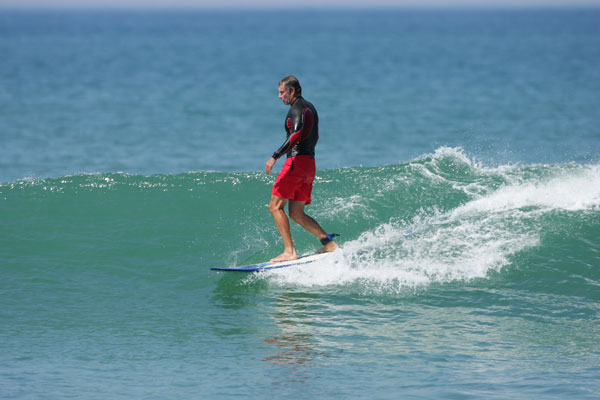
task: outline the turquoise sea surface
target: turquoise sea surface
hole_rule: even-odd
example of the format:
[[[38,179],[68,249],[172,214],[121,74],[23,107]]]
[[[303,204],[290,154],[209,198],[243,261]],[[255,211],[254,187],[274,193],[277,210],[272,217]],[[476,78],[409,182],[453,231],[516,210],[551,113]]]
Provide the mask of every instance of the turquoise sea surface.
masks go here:
[[[600,392],[600,63],[600,9],[249,11],[0,11],[0,399],[278,399],[597,399]],[[304,95],[319,110],[320,128],[313,202],[306,210],[329,232],[340,232],[342,249],[312,265],[254,274],[219,273],[209,268],[261,262],[280,253],[283,245],[266,206],[275,177],[264,174],[264,164],[284,138],[283,121],[288,108],[277,98],[277,81],[289,73],[299,77]],[[317,239],[294,224],[291,228],[298,251],[305,255],[321,247]]]

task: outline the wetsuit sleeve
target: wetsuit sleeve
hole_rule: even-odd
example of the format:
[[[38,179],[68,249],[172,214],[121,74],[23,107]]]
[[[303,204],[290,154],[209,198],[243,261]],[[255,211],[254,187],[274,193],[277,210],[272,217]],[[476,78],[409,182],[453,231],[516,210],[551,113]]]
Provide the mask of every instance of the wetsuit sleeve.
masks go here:
[[[314,116],[309,108],[304,108],[301,113],[297,113],[297,115],[293,115],[286,120],[288,131],[292,132],[286,139],[282,145],[274,152],[272,157],[276,159],[280,158],[284,154],[288,153],[295,145],[309,136],[313,128]]]

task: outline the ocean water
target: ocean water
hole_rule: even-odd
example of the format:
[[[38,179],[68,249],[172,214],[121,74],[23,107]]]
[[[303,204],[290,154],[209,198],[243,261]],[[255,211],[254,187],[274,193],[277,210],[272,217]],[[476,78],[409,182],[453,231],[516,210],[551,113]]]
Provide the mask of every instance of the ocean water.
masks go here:
[[[596,9],[516,10],[249,11],[0,11],[0,397],[8,399],[145,399],[322,398],[361,399],[597,399],[600,388],[600,11]],[[277,81],[291,72],[300,78],[306,98],[318,107],[321,124],[313,202],[306,210],[330,232],[340,232],[342,249],[317,264],[257,274],[226,274],[208,268],[259,262],[279,254],[282,245],[267,208],[274,176],[264,175],[264,162],[284,139],[283,120],[287,109],[277,98]],[[299,253],[316,251],[320,242],[296,226],[291,227]]]

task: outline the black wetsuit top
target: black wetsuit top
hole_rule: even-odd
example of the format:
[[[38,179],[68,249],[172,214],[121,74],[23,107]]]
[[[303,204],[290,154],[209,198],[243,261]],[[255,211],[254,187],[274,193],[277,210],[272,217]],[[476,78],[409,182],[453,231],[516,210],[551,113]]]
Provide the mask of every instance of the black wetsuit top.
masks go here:
[[[302,155],[309,155],[314,157],[316,145],[319,137],[318,130],[318,115],[314,105],[300,96],[294,102],[291,106],[285,120],[286,139],[279,149],[274,152],[272,157],[276,159],[287,153],[287,157]]]

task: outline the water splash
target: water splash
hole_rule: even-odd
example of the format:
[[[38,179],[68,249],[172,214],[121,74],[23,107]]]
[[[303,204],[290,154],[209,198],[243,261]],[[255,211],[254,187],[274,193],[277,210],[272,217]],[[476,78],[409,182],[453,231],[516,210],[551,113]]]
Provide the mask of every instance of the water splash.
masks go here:
[[[433,284],[487,278],[492,271],[500,271],[513,263],[518,254],[540,246],[544,233],[550,226],[553,214],[565,212],[594,212],[600,210],[600,168],[596,165],[585,166],[569,164],[553,166],[501,166],[497,168],[484,168],[471,161],[460,150],[444,148],[429,157],[422,157],[409,165],[402,173],[417,167],[429,171],[431,182],[440,180],[451,181],[451,190],[467,193],[470,197],[461,204],[441,213],[436,206],[420,211],[409,221],[394,218],[362,233],[356,239],[345,242],[342,250],[319,262],[303,267],[275,271],[249,279],[265,279],[274,285],[333,288],[344,287],[367,293],[398,293]],[[441,204],[448,195],[448,191],[436,193]],[[432,183],[429,190],[437,190],[436,185]],[[476,190],[472,190],[475,184],[481,186]]]

